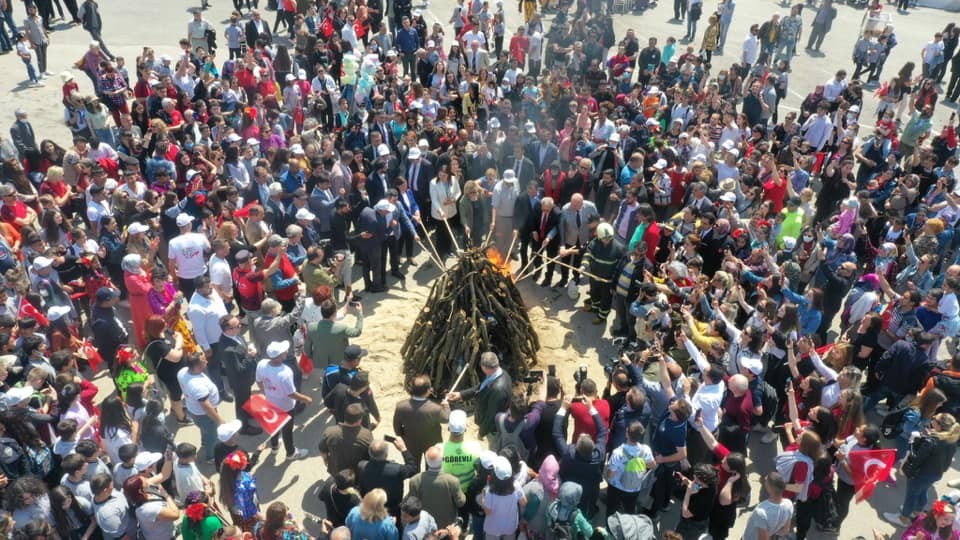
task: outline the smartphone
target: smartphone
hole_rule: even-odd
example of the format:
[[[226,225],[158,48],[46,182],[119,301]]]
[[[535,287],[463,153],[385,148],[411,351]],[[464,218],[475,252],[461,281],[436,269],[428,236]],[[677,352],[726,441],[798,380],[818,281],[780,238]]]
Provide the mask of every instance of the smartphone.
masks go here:
[[[543,370],[531,370],[530,372],[530,376],[531,378],[535,378],[542,381],[543,380],[544,372]]]
[[[385,441],[389,443],[393,443],[396,441],[396,437],[388,434],[385,434],[383,437]]]
[[[575,396],[577,397],[573,397],[571,400],[572,403],[577,403],[585,401],[583,400],[585,399],[581,396]]]
[[[548,366],[548,376],[552,377],[556,377],[556,365],[552,364]]]
[[[695,422],[701,422],[702,420],[703,413],[703,409],[700,409],[696,412],[695,417]]]

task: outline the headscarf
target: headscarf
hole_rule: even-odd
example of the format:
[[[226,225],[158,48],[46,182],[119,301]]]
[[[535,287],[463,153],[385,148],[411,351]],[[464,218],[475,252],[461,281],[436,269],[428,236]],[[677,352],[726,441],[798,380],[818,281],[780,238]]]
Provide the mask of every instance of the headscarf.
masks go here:
[[[556,499],[559,493],[560,485],[558,474],[559,472],[559,465],[555,457],[551,454],[546,457],[541,466],[538,472],[538,479],[549,499]]]
[[[557,499],[556,512],[555,518],[559,521],[569,521],[571,514],[578,508],[581,498],[583,489],[578,483],[567,481],[560,486],[559,495]]]
[[[121,262],[121,268],[126,272],[138,274],[141,270],[142,259],[140,255],[135,253],[131,253],[124,256]]]
[[[852,234],[846,232],[837,240],[833,250],[829,251],[826,258],[826,262],[829,268],[834,269],[849,258],[855,246],[855,240]]]

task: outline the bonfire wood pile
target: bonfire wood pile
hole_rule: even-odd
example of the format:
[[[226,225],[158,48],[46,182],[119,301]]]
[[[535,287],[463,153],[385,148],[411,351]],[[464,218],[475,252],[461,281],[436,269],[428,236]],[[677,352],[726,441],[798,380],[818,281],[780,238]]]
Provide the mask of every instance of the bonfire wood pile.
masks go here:
[[[481,353],[491,350],[500,353],[502,366],[515,380],[526,375],[534,363],[539,341],[528,317],[519,291],[516,287],[509,272],[509,260],[503,265],[496,250],[471,249],[461,253],[456,263],[434,282],[426,302],[402,348],[405,378],[408,383],[419,374],[428,374],[437,390],[449,390],[464,366],[467,371],[458,387],[462,389],[475,385],[480,380],[479,359]]]

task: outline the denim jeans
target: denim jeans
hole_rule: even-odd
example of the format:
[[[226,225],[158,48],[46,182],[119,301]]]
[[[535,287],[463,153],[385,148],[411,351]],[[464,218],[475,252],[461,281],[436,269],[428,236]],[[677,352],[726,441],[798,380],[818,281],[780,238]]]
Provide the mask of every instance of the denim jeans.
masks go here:
[[[2,11],[2,20],[0,20],[0,25],[5,23],[10,29],[11,35],[15,36],[19,31],[17,26],[13,19],[12,12],[12,7],[6,11]],[[12,6],[12,3],[8,2],[8,6]]]
[[[927,508],[928,500],[928,492],[932,485],[942,477],[942,475],[919,475],[915,478],[911,479],[907,479],[904,500],[900,513],[904,517],[911,517],[914,512],[922,511]]]
[[[9,51],[13,49],[13,44],[11,40],[3,26],[2,21],[0,21],[0,50],[5,51]]]
[[[199,429],[201,434],[201,455],[203,460],[210,460],[214,458],[214,449],[217,442],[217,423],[207,415],[195,415],[191,413],[190,415]]]
[[[28,74],[29,80],[32,82],[38,82],[39,80],[35,69],[30,60],[23,58],[22,60],[26,67]]]
[[[695,38],[697,21],[692,17],[687,17],[687,36],[691,41]]]

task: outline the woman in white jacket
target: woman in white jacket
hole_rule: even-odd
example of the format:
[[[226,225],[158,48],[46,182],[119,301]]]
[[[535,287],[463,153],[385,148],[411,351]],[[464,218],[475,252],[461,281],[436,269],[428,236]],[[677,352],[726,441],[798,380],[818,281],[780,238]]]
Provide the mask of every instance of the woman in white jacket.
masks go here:
[[[431,215],[434,219],[440,222],[437,227],[437,247],[440,256],[444,257],[451,253],[453,239],[450,234],[458,228],[459,223],[457,203],[462,193],[457,179],[450,174],[448,166],[444,165],[438,173],[436,178],[432,179],[430,183]]]

